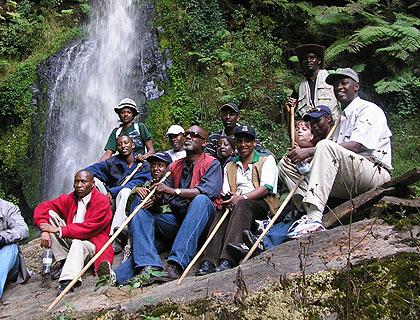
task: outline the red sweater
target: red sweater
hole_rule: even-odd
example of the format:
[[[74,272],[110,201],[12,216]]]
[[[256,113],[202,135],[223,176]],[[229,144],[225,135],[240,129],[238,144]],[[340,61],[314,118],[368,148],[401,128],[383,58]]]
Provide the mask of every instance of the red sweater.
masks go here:
[[[109,239],[110,225],[112,218],[112,213],[108,197],[102,194],[94,188],[92,191],[91,199],[87,207],[83,223],[73,223],[74,217],[77,212],[77,202],[75,193],[64,194],[55,199],[46,201],[38,205],[34,211],[34,223],[38,226],[42,223],[49,223],[49,210],[52,210],[59,214],[66,222],[66,226],[61,227],[63,237],[73,239],[88,240],[94,244],[96,248],[97,253]],[[101,261],[106,260],[112,263],[114,253],[111,244],[94,263],[95,271]]]

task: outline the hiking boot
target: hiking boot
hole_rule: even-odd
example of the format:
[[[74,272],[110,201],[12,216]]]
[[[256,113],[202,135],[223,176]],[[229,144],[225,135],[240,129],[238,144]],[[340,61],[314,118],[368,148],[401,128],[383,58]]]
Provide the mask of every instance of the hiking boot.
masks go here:
[[[302,236],[307,235],[314,232],[324,231],[326,230],[321,221],[314,220],[310,219],[307,215],[304,215],[298,220],[293,223],[289,229],[289,233],[286,235],[290,238],[298,238]]]
[[[63,260],[57,261],[53,264],[51,268],[50,275],[51,279],[55,280],[59,279],[62,271],[62,269],[66,260],[64,258]]]
[[[59,296],[65,289],[70,283],[73,280],[61,280],[63,281],[59,281],[59,287],[57,292],[57,296]],[[74,289],[80,286],[81,285],[81,281],[79,280],[70,288],[68,292],[74,292]]]
[[[108,283],[112,286],[114,286],[116,283],[116,275],[111,266],[110,262],[107,260],[103,260],[99,265],[98,267],[97,274],[99,278],[108,278]]]
[[[243,259],[248,253],[249,251],[249,247],[243,243],[228,243],[227,248],[227,250],[232,257],[237,261],[239,261]]]
[[[210,261],[204,260],[200,263],[199,268],[194,275],[198,276],[201,276],[215,272],[215,266]]]
[[[215,272],[221,272],[232,268],[235,267],[234,263],[229,260],[225,259],[221,259],[221,260],[218,266],[216,267]]]
[[[255,236],[250,230],[244,230],[242,233],[242,237],[245,245],[250,249],[252,248],[257,241],[259,237]],[[252,256],[253,257],[260,254],[264,251],[266,250],[266,249],[262,240],[258,245],[254,252]]]

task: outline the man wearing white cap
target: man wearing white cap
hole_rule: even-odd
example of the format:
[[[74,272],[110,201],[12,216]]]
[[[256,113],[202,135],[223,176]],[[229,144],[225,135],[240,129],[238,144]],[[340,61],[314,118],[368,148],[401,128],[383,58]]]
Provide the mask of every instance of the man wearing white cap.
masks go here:
[[[155,153],[153,146],[153,143],[151,135],[145,125],[140,122],[134,122],[134,118],[139,114],[136,103],[132,99],[126,98],[119,102],[118,106],[113,109],[118,115],[121,123],[119,127],[113,129],[109,137],[105,147],[105,152],[99,160],[100,161],[104,161],[110,158],[117,150],[117,138],[120,136],[128,136],[133,140],[134,146],[133,152],[136,160],[141,161],[145,160],[150,155]]]
[[[171,125],[168,130],[165,136],[168,140],[172,147],[172,149],[166,151],[170,156],[173,162],[179,159],[185,158],[186,156],[186,152],[184,149],[184,137],[183,133],[186,131],[179,125]]]
[[[322,140],[317,144],[308,181],[303,181],[302,186],[307,190],[305,194],[300,196],[303,208],[307,214],[293,224],[289,231],[289,237],[299,237],[310,232],[321,231],[325,229],[322,224],[322,219],[325,206],[330,195],[337,198],[348,199],[383,184],[390,179],[390,173],[392,169],[391,160],[391,144],[390,139],[391,135],[384,112],[376,104],[362,99],[358,96],[359,86],[359,78],[356,72],[349,68],[340,68],[326,77],[326,82],[334,87],[334,93],[341,105],[343,111],[339,125],[334,133],[332,140]]]

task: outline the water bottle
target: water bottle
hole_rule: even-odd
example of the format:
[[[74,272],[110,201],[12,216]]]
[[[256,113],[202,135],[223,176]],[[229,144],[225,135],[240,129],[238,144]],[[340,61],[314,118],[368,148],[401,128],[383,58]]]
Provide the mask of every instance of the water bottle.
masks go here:
[[[297,169],[302,175],[306,176],[310,171],[310,164],[306,162],[302,161],[296,164]]]
[[[53,253],[51,248],[46,248],[43,253],[42,260],[42,273],[45,274],[45,275],[50,273],[53,259]]]

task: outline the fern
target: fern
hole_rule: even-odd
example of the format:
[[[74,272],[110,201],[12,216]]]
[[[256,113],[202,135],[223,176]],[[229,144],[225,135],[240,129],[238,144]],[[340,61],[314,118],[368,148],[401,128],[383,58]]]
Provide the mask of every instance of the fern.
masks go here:
[[[331,62],[336,60],[343,52],[347,50],[349,43],[349,38],[347,37],[342,39],[341,39],[332,44],[326,51],[326,60]]]
[[[383,79],[375,83],[374,86],[377,93],[381,94],[392,93],[396,92],[409,91],[408,89],[414,86],[415,87],[420,88],[420,78],[414,74],[411,70],[407,69],[403,69],[399,74],[389,77]]]

